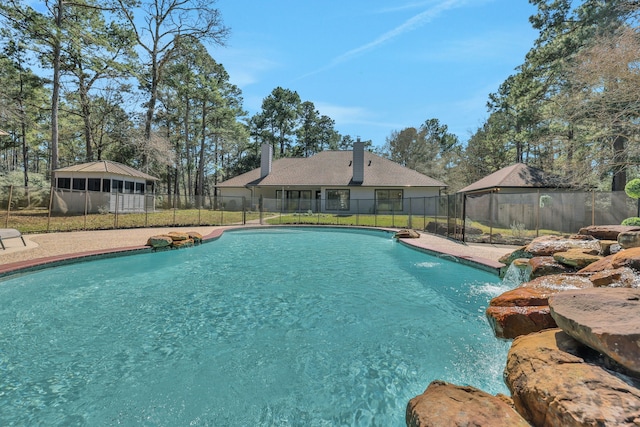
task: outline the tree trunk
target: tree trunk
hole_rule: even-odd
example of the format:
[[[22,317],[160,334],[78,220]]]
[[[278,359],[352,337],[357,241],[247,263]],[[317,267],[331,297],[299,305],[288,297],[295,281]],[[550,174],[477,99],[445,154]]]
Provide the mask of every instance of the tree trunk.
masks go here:
[[[83,119],[86,150],[86,161],[89,162],[93,161],[93,148],[94,144],[93,139],[93,133],[91,127],[91,112],[90,103],[84,79],[81,75],[79,78],[79,94]]]
[[[613,168],[612,191],[624,191],[627,182],[626,169],[625,153],[626,137],[617,133],[614,139],[613,146],[614,153],[613,158]]]
[[[202,106],[201,134],[201,140],[199,157],[197,178],[196,187],[196,196],[200,196],[202,198],[204,195],[204,165],[205,157],[206,135],[206,115],[207,111],[206,106],[206,101],[203,101]]]
[[[56,31],[55,38],[53,42],[53,80],[52,99],[51,103],[52,107],[51,118],[51,161],[50,170],[52,183],[54,178],[54,172],[58,167],[58,140],[59,136],[58,127],[58,113],[59,107],[61,55],[61,30],[63,18],[63,0],[58,0],[55,10],[55,14]]]

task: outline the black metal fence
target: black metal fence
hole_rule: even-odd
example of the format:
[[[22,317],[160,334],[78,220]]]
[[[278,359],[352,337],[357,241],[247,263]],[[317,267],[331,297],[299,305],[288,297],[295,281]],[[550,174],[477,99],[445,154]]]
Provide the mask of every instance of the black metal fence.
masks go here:
[[[620,224],[625,218],[638,215],[638,203],[623,192],[580,192],[542,191],[510,193],[495,192],[479,195],[464,195],[460,194],[421,198],[408,198],[392,202],[369,199],[350,200],[348,209],[313,199],[278,199],[208,196],[187,196],[172,194],[142,194],[122,192],[100,192],[43,188],[5,187],[0,190],[0,226],[19,229],[22,233],[166,226],[190,226],[248,224],[287,224],[363,226],[415,229],[441,235],[461,241],[506,244],[523,244],[542,234],[571,234],[588,225]],[[324,206],[335,210],[322,210]]]

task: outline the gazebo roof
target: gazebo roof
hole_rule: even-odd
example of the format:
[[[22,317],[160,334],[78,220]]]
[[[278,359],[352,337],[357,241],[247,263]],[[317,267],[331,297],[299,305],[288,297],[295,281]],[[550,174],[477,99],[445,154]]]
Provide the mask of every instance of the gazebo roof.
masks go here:
[[[568,187],[559,178],[548,174],[537,168],[521,163],[518,163],[501,169],[481,179],[458,191],[458,193],[465,193],[487,191],[499,188],[559,188]]]
[[[151,181],[158,181],[159,179],[121,163],[105,160],[75,165],[63,168],[56,169],[55,172],[89,173],[89,174],[100,173],[108,173],[116,175],[126,176],[139,178]]]

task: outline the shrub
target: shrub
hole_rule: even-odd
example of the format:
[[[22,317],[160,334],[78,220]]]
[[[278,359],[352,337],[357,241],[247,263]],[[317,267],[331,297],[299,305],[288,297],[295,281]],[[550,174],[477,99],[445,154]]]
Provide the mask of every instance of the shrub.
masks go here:
[[[630,226],[640,226],[640,217],[629,217],[622,221],[621,225]]]
[[[636,178],[628,182],[625,187],[625,192],[630,198],[639,199],[640,199],[640,178]]]

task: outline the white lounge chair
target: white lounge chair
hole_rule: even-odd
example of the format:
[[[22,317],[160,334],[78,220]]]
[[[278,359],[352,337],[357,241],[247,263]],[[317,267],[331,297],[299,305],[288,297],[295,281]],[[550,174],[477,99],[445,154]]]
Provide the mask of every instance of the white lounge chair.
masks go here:
[[[14,238],[20,238],[25,246],[26,246],[26,242],[25,242],[23,237],[19,230],[15,229],[5,228],[0,228],[0,245],[4,251],[5,249],[4,240]]]

